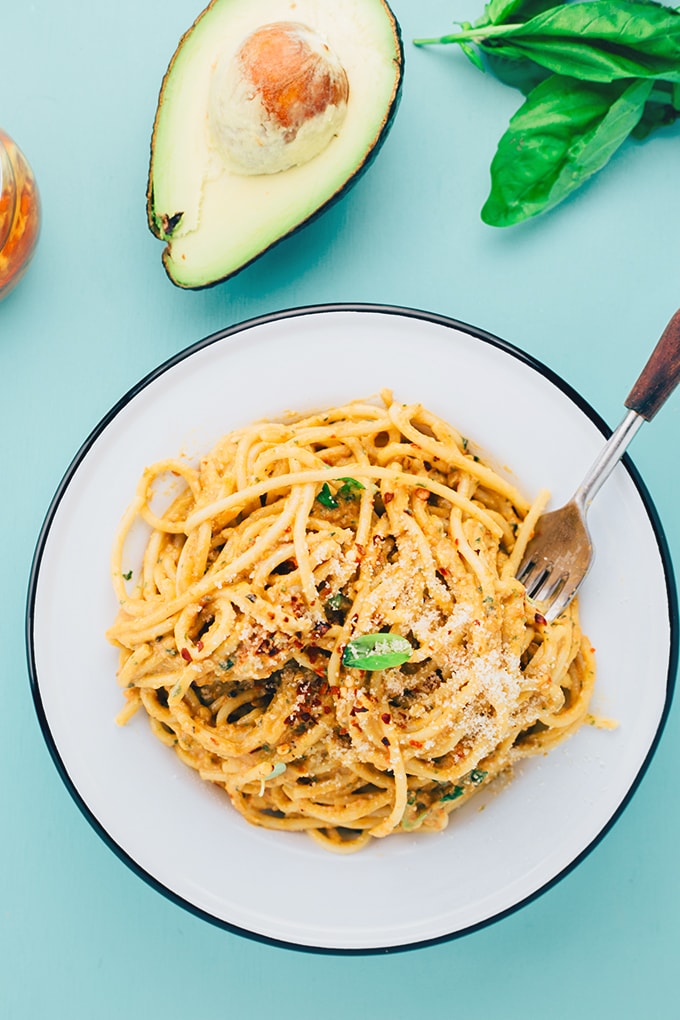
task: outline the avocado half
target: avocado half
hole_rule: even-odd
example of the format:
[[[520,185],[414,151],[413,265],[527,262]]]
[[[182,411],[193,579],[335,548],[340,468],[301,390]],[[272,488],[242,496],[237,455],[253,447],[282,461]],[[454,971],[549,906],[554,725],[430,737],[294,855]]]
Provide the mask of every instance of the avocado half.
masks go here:
[[[178,287],[198,289],[229,278],[339,198],[372,160],[391,125],[400,95],[403,73],[403,50],[399,26],[385,0],[213,0],[179,42],[162,84],[154,125],[147,196],[148,221],[151,231],[166,244],[162,258],[168,276]],[[345,71],[347,86],[340,123],[333,122],[331,137],[312,158],[275,172],[241,172],[219,143],[228,132],[230,115],[229,101],[215,107],[215,77],[234,64],[248,39],[264,27],[290,23],[316,35]],[[253,96],[247,90],[241,94],[249,101]],[[236,117],[236,132],[242,130]]]

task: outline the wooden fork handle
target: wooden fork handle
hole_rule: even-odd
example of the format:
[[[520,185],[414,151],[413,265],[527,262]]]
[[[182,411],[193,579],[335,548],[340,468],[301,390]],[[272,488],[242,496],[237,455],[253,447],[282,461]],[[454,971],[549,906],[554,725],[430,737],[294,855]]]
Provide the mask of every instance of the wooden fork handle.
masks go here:
[[[625,401],[625,406],[641,415],[646,421],[650,421],[661,407],[680,381],[680,309],[670,320],[641,373]]]

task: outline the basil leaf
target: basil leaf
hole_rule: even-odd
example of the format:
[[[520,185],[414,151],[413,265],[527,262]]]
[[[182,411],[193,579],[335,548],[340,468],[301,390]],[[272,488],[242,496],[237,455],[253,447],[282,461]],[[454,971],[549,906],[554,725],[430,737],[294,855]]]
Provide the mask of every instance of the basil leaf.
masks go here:
[[[517,22],[526,22],[541,13],[555,6],[554,0],[492,0],[487,6],[485,12],[489,23],[493,25]]]
[[[483,61],[478,51],[468,44],[466,43],[461,43],[460,48],[463,53],[473,65],[483,72],[485,70]]]
[[[330,596],[324,605],[333,612],[345,611],[350,608],[352,602],[343,592],[337,592]]]
[[[483,50],[483,62],[496,78],[504,84],[517,89],[526,96],[538,84],[550,76],[551,72],[534,61],[526,59],[510,59],[504,56],[502,50]]]
[[[485,9],[485,13],[489,24],[501,24],[515,20],[518,9],[522,6],[522,0],[490,0]]]
[[[510,122],[508,129],[500,141],[491,166],[491,192],[482,210],[482,218],[488,225],[509,226],[551,208],[564,199],[594,173],[603,167],[639,121],[653,83],[643,80],[605,84],[581,82],[555,75],[535,87]]]
[[[655,103],[648,103],[641,119],[631,133],[631,137],[638,141],[642,141],[655,131],[663,127],[671,125],[680,117],[680,113],[670,105],[666,105]]]
[[[328,483],[324,483],[316,498],[324,507],[331,509],[336,509],[339,505],[337,501],[332,494]]]
[[[673,124],[680,116],[680,83],[656,82],[640,120],[631,133],[631,137],[639,141],[644,139],[655,130]]]
[[[413,649],[409,641],[402,636],[390,633],[373,633],[359,636],[349,641],[345,647],[342,656],[342,662],[344,666],[366,670],[379,670],[399,666],[410,659]]]
[[[348,500],[354,499],[357,492],[366,488],[361,482],[351,477],[342,477],[337,480],[343,483],[337,491],[337,496],[343,499]],[[316,498],[322,505],[330,509],[336,509],[339,505],[338,501],[332,493],[328,483],[324,483],[319,493]]]
[[[350,500],[355,498],[355,494],[359,491],[364,490],[365,487],[362,483],[355,479],[350,477],[346,477],[338,479],[344,483],[338,490],[337,495],[346,500]]]

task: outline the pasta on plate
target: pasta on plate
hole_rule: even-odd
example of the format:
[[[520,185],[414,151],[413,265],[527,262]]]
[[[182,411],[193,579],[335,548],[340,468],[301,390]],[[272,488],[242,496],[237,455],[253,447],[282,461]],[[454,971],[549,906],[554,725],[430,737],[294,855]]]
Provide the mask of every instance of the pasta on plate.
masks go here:
[[[112,582],[121,607],[107,637],[121,650],[118,679],[127,700],[118,720],[124,724],[140,707],[148,715],[153,732],[205,780],[224,788],[235,808],[251,823],[272,829],[301,830],[330,850],[349,853],[390,834],[445,828],[451,812],[523,757],[545,752],[575,731],[586,719],[595,676],[592,648],[580,629],[576,601],[553,623],[547,623],[513,575],[548,494],[531,503],[475,453],[467,439],[423,406],[400,404],[385,390],[380,404],[362,400],[287,422],[263,422],[226,434],[196,466],[179,457],[146,468],[116,537],[112,557]],[[130,581],[126,553],[128,534],[141,518],[150,532],[142,562]],[[168,478],[180,479],[181,491],[160,510],[161,489]]]

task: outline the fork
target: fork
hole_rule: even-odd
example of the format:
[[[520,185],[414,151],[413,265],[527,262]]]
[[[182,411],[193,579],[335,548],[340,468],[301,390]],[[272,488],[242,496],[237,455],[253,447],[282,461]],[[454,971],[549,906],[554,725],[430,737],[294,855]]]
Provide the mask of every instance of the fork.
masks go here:
[[[556,619],[569,605],[588,572],[593,561],[593,548],[586,522],[586,514],[595,496],[621,458],[642,423],[653,418],[680,381],[680,309],[671,318],[625,402],[627,413],[611,435],[570,501],[561,508],[543,514],[539,518],[516,574],[517,579],[523,584],[530,599],[540,604],[540,614],[547,622]]]

